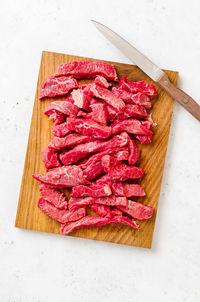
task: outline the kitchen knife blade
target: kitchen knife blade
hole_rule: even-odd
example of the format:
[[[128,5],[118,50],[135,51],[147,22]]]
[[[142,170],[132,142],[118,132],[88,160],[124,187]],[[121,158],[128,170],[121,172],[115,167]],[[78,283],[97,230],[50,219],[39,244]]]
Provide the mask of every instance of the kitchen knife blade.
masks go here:
[[[157,65],[152,62],[128,42],[116,33],[110,29],[106,26],[97,21],[91,20],[98,30],[113,44],[133,62],[161,87],[163,89],[173,98],[177,101],[196,118],[200,121],[200,106],[188,95],[183,91],[174,86],[170,81],[166,73],[161,70]]]

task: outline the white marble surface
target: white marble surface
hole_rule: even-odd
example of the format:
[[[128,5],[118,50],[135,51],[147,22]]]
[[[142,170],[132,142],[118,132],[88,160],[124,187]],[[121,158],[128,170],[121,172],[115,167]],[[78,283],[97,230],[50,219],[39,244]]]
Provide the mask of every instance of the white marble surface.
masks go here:
[[[104,39],[88,21],[93,18],[103,22],[121,34],[163,68],[180,71],[179,87],[183,88],[199,102],[200,38],[200,2],[193,0],[162,1],[156,0],[124,1],[114,0],[88,1],[56,0],[44,1],[4,1],[0,0],[0,112],[0,164],[0,194],[1,198],[0,217],[0,301],[5,302],[98,301],[130,301],[195,302],[200,301],[200,262],[199,258],[200,240],[199,232],[200,226],[199,212],[200,208],[199,186],[200,182],[200,124],[181,107],[175,104],[158,212],[153,243],[151,250],[59,236],[43,233],[15,229],[14,225],[32,110],[40,60],[42,50],[47,50],[123,62],[130,62],[124,56]]]

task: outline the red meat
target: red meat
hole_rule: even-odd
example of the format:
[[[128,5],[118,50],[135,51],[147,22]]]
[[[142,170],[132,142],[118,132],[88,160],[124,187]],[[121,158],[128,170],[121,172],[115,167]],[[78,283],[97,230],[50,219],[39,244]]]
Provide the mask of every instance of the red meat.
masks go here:
[[[90,209],[97,213],[99,216],[104,217],[111,217],[111,210],[109,206],[107,206],[99,204],[92,204],[88,207],[90,207]],[[115,216],[114,214],[113,216]]]
[[[128,142],[128,138],[127,133],[122,133],[119,135],[115,136],[109,140],[103,141],[96,141],[84,144],[81,144],[77,146],[71,150],[60,154],[60,158],[63,164],[66,165],[73,163],[85,157],[89,154],[93,152],[102,151],[108,148],[121,147],[125,146]]]
[[[146,110],[143,106],[130,104],[126,104],[125,107],[124,111],[122,113],[118,113],[116,117],[118,119],[125,119],[133,117],[136,118],[145,118],[149,115],[148,114]]]
[[[90,107],[89,107],[91,99],[92,99],[88,94],[87,90],[85,89],[76,89],[78,90],[73,90],[71,94],[73,100],[75,105],[80,108],[85,110],[88,111],[90,110]]]
[[[86,180],[92,180],[97,177],[103,174],[104,174],[104,170],[102,166],[101,161],[96,161],[98,162],[94,162],[87,166],[85,170],[83,172],[84,176],[88,179]]]
[[[118,182],[112,184],[112,191],[115,196],[121,196],[130,197],[134,196],[138,197],[142,197],[146,195],[144,189],[138,184],[133,184]]]
[[[134,136],[137,137],[135,138],[139,140],[141,144],[148,144],[152,142],[152,138],[153,134],[152,133],[149,135],[138,135]]]
[[[121,224],[129,226],[134,228],[139,229],[139,227],[136,223],[135,221],[123,216],[116,216],[112,218],[103,217],[95,216],[91,216],[87,215],[79,220],[80,221],[64,224],[62,224],[60,230],[61,234],[66,235],[73,231],[74,231],[81,228],[87,228],[93,226],[102,226],[108,224]]]
[[[71,221],[75,221],[80,219],[86,215],[86,211],[85,208],[80,208],[74,211],[69,211],[63,210],[56,208],[42,198],[40,198],[38,203],[38,207],[47,215],[53,219],[61,223],[66,223]]]
[[[82,134],[72,133],[64,137],[60,137],[54,136],[51,138],[51,141],[48,147],[53,149],[58,150],[65,149],[63,148],[69,147],[83,143],[85,143],[90,142],[95,140],[93,137],[81,135]]]
[[[103,139],[108,138],[111,134],[111,127],[101,125],[91,120],[87,120],[80,118],[68,118],[67,122],[67,126],[71,131],[75,131],[83,135],[86,135],[91,136],[97,139]]]
[[[79,185],[74,187],[73,187],[71,195],[73,197],[96,197],[110,196],[112,193],[111,189],[109,185],[91,185],[89,186]]]
[[[117,180],[110,179],[112,178],[107,174],[106,174],[102,176],[95,181],[95,184],[100,185],[107,184],[111,186],[111,185],[117,181]]]
[[[106,126],[108,121],[108,112],[105,104],[99,102],[93,103],[95,104],[90,105],[90,107],[92,110],[92,112],[87,113],[83,111],[79,111],[78,115],[79,117],[83,117],[87,119],[90,119],[98,123]]]
[[[122,99],[125,103],[133,104],[143,106],[148,109],[151,108],[151,103],[150,98],[146,95],[140,92],[136,93],[129,92],[115,87],[113,87],[112,90],[113,94],[114,94],[118,97]]]
[[[81,198],[71,197],[69,200],[69,209],[72,210],[79,208],[79,207],[83,207],[87,205],[96,204],[101,204],[109,206],[116,206],[127,207],[128,205],[128,201],[126,197],[117,197],[113,195],[109,195],[111,196],[95,198],[93,197],[83,197],[85,198],[79,197]]]
[[[68,127],[68,126],[67,122],[64,122],[64,123],[57,125],[53,126],[52,128],[52,132],[55,136],[59,137],[63,137],[68,134],[72,132],[71,131]]]
[[[41,99],[45,97],[52,97],[64,95],[68,93],[71,90],[75,88],[78,88],[78,82],[72,77],[68,77],[62,76],[57,78],[53,76],[49,76],[46,80],[42,85],[42,88],[40,94],[39,99]]]
[[[125,148],[121,148],[121,150],[113,153],[113,157],[118,161],[128,160],[129,158],[129,153],[128,148],[124,147]]]
[[[53,127],[54,127],[63,123],[66,121],[66,116],[65,114],[55,113],[49,117],[51,118],[49,119],[53,119],[54,120]]]
[[[79,108],[77,106],[70,102],[65,100],[61,101],[56,101],[48,103],[45,109],[44,114],[51,116],[54,112],[67,115],[77,115]]]
[[[140,92],[144,93],[145,94],[151,98],[155,97],[157,94],[157,92],[155,86],[149,83],[146,83],[142,81],[136,82],[134,82],[127,80],[125,76],[123,76],[120,81],[118,85],[118,87],[129,92],[135,93]]]
[[[150,206],[145,206],[140,203],[129,200],[128,206],[127,208],[121,207],[120,208],[123,212],[136,219],[141,220],[146,220],[151,218],[153,214],[154,208]]]
[[[46,168],[49,169],[57,167],[60,167],[61,165],[58,159],[57,153],[53,150],[47,147],[48,148],[43,149],[42,154],[42,159],[44,163]]]
[[[79,79],[83,79],[94,78],[98,75],[100,75],[111,81],[118,81],[118,78],[115,69],[113,65],[109,63],[101,61],[74,61],[66,64],[62,64],[58,65],[58,66],[55,76],[68,75],[72,75],[76,78]]]
[[[123,215],[122,211],[117,208],[114,207],[111,211],[111,217],[118,216],[122,216]]]
[[[123,131],[137,135],[148,135],[146,136],[152,135],[152,132],[146,127],[141,123],[143,122],[135,119],[128,119],[126,120],[118,121],[113,123],[112,126],[112,133],[115,134],[119,133]]]
[[[124,110],[125,106],[125,104],[122,99],[121,99],[114,94],[109,90],[103,87],[100,87],[94,83],[90,86],[89,91],[89,95],[94,97],[99,98],[103,100],[117,112],[120,112]]]
[[[133,140],[129,137],[129,144],[128,142],[130,153],[128,161],[129,165],[134,165],[137,161],[140,155],[140,151],[137,147]]]
[[[55,207],[60,209],[64,209],[66,210],[68,206],[68,204],[64,194],[62,193],[57,189],[49,185],[42,183],[39,186],[39,190],[41,194],[42,198],[50,203]]]
[[[45,174],[33,174],[32,176],[39,181],[47,184],[52,185],[58,188],[67,187],[72,187],[81,184],[86,184],[84,185],[90,184],[90,182],[86,180],[86,179],[81,168],[77,166],[73,165],[71,166],[64,166],[56,168],[50,170]]]
[[[109,88],[107,87],[111,86],[111,84],[107,82],[106,78],[105,78],[102,76],[97,76],[94,81],[94,83],[105,88]]]

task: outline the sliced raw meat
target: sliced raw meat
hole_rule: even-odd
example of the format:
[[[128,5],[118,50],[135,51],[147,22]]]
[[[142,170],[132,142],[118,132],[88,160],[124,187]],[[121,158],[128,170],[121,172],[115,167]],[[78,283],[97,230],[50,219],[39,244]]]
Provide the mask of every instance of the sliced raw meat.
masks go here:
[[[105,126],[107,125],[108,119],[108,111],[105,104],[99,102],[93,103],[95,104],[90,105],[90,107],[92,110],[92,112],[87,113],[83,111],[79,111],[78,115],[79,117],[83,117],[87,119],[90,119],[96,122]]]
[[[152,133],[149,135],[138,135],[134,136],[137,137],[135,138],[139,140],[141,144],[148,144],[152,142],[153,133],[152,135]]]
[[[138,105],[143,106],[148,109],[151,108],[151,103],[150,98],[146,95],[140,92],[136,93],[132,93],[115,87],[114,88],[113,86],[112,91],[116,96],[120,98],[126,103]]]
[[[146,195],[144,189],[138,184],[133,184],[118,182],[112,184],[112,191],[115,196],[120,196],[131,197],[133,196],[138,197],[142,197]]]
[[[133,117],[136,118],[145,118],[149,115],[148,114],[146,110],[143,106],[130,104],[127,104],[126,103],[125,108],[122,113],[118,113],[116,117],[118,119],[125,119]]]
[[[152,133],[148,128],[143,125],[141,121],[134,119],[128,119],[126,120],[118,121],[113,123],[112,126],[112,133],[115,134],[119,133],[123,131],[125,131],[132,134],[139,135],[148,135],[146,136],[152,135]]]
[[[110,179],[112,178],[107,174],[106,174],[102,176],[95,181],[95,184],[100,185],[107,184],[111,186],[113,186],[111,185],[117,181],[117,180]]]
[[[124,148],[126,147],[120,149],[125,149],[123,150],[118,151],[114,153],[113,152],[113,157],[118,161],[122,161],[130,159],[129,158],[129,153],[128,148]]]
[[[123,212],[136,219],[141,220],[146,220],[151,218],[153,214],[154,208],[150,206],[145,206],[140,203],[129,200],[128,206],[127,208],[121,207],[120,208]]]
[[[86,211],[85,208],[80,208],[74,211],[61,210],[61,209],[56,208],[42,198],[40,198],[38,203],[38,207],[47,215],[53,219],[61,223],[66,223],[71,221],[75,221],[80,219],[86,215]]]
[[[100,75],[111,81],[118,81],[118,78],[114,67],[112,64],[102,61],[87,61],[83,60],[85,61],[74,61],[66,64],[62,64],[58,65],[58,66],[55,76],[68,75],[72,75],[76,78],[79,79],[83,79],[94,78],[98,75]]]
[[[53,149],[58,150],[65,149],[63,148],[69,147],[83,143],[85,143],[90,142],[96,140],[92,137],[88,136],[86,136],[76,133],[72,133],[64,137],[60,137],[54,136],[52,137],[50,143],[48,147]]]
[[[52,169],[50,170],[45,174],[33,174],[32,176],[39,181],[47,184],[52,185],[58,188],[67,187],[72,187],[81,184],[86,184],[84,185],[90,184],[90,182],[86,180],[85,175],[84,177],[83,172],[80,167],[73,165],[71,166],[64,166],[57,168]]]
[[[48,148],[43,149],[42,154],[42,159],[44,163],[46,168],[49,169],[57,167],[60,167],[61,165],[58,159],[57,153],[53,150],[47,147]]]
[[[99,216],[104,217],[111,217],[111,210],[109,206],[107,206],[99,204],[92,204],[88,207],[90,207],[90,209],[97,213]]]
[[[103,173],[104,175],[104,170],[102,166],[101,161],[96,161],[98,162],[94,162],[87,166],[85,170],[83,172],[84,176],[88,179],[86,180],[92,180],[97,177],[102,175]]]
[[[129,166],[121,162],[116,162],[116,160],[112,157],[108,155],[106,155],[102,157],[101,161],[104,168],[105,172],[108,172],[109,177],[113,180],[118,181],[123,181],[127,179],[135,179],[143,177],[144,173],[144,170],[138,167],[133,166]]]
[[[103,100],[117,112],[119,112],[123,111],[125,107],[125,102],[124,104],[123,100],[118,97],[113,93],[109,90],[103,87],[101,87],[93,83],[90,87],[89,91],[89,95],[94,97],[99,98]]]
[[[106,78],[105,78],[102,76],[97,76],[94,81],[94,83],[105,88],[109,88],[107,87],[111,86],[111,84],[107,82]]]
[[[145,94],[151,98],[155,97],[157,94],[157,92],[155,86],[149,83],[146,83],[143,81],[134,82],[127,80],[125,76],[123,76],[120,81],[118,85],[118,87],[129,92],[135,93],[140,92],[141,92]]]
[[[103,217],[95,216],[90,216],[88,215],[82,218],[78,221],[61,225],[61,229],[60,230],[61,234],[66,235],[73,231],[74,231],[81,228],[86,228],[94,226],[102,226],[108,224],[121,224],[129,226],[134,228],[139,229],[139,227],[136,223],[135,221],[123,216],[116,216],[112,218]]]
[[[90,106],[89,108],[91,97],[87,94],[89,93],[85,90],[87,89],[76,89],[78,90],[73,90],[71,94],[73,101],[74,99],[74,104],[78,107],[87,111],[91,110],[90,109]]]
[[[50,116],[55,113],[58,113],[68,115],[77,115],[79,108],[77,106],[70,102],[65,100],[61,101],[56,101],[48,103],[45,109],[44,114]]]
[[[93,152],[102,151],[108,148],[121,147],[125,146],[126,145],[128,141],[128,137],[127,133],[122,133],[119,135],[115,136],[109,140],[103,141],[96,141],[84,144],[81,144],[77,146],[71,150],[60,154],[60,158],[63,164],[66,165],[73,163],[85,157],[89,154]]]
[[[66,198],[65,198],[64,194],[57,189],[49,185],[42,183],[39,186],[39,190],[41,194],[42,198],[50,203],[55,207],[61,209],[67,209],[68,205]]]
[[[63,123],[58,125],[54,125],[52,128],[52,132],[55,136],[59,137],[63,137],[71,132],[71,131],[68,127],[67,122],[65,122]]]
[[[112,193],[111,189],[109,185],[91,185],[89,186],[79,185],[74,187],[73,187],[71,195],[73,197],[96,197],[110,196]]]
[[[80,207],[83,207],[87,205],[96,204],[101,204],[109,206],[116,206],[127,207],[128,205],[128,201],[126,197],[117,197],[113,195],[111,195],[107,197],[93,198],[95,197],[87,197],[81,198],[71,197],[69,200],[69,209],[72,210],[76,209]]]
[[[128,142],[130,153],[128,161],[129,165],[134,165],[137,161],[140,155],[140,151],[137,147],[133,140],[129,137],[129,144]]]
[[[97,161],[101,160],[102,156],[106,155],[114,153],[113,154],[113,156],[117,158],[117,159],[121,157],[119,156],[124,156],[123,152],[126,152],[128,149],[125,147],[116,147],[112,148],[106,149],[104,151],[91,155],[89,159],[83,164],[80,166],[84,169],[92,163]],[[120,160],[122,160],[121,158]]]
[[[67,123],[68,127],[71,131],[75,131],[83,135],[86,135],[91,136],[97,139],[103,139],[108,138],[111,134],[111,127],[101,125],[91,120],[87,120],[80,118],[68,118]]]
[[[123,214],[124,213],[120,210],[114,207],[111,211],[111,217],[118,216],[122,216]]]
[[[65,114],[61,114],[55,113],[57,114],[53,114],[53,117],[51,114],[51,119],[55,120],[54,121],[53,125],[54,127],[63,123],[66,121],[66,117]]]
[[[68,93],[71,90],[75,88],[78,88],[79,85],[77,81],[72,77],[67,77],[63,76],[59,77],[49,76],[46,80],[42,85],[42,88],[40,94],[39,99],[41,99],[45,97],[52,97],[64,95]]]

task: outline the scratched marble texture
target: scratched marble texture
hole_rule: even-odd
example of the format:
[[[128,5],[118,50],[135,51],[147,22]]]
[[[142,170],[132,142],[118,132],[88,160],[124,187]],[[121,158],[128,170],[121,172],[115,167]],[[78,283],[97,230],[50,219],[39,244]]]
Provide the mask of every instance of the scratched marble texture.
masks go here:
[[[93,18],[103,22],[121,34],[161,67],[180,71],[179,85],[200,103],[199,85],[200,55],[200,2],[196,0],[158,1],[160,0],[122,1],[117,0],[85,1],[60,0],[20,1],[0,0],[0,157],[0,196],[1,200],[0,213],[0,302],[10,302],[97,301],[130,301],[195,302],[200,300],[200,259],[199,255],[200,241],[199,231],[200,227],[199,213],[200,209],[199,189],[200,185],[200,124],[181,107],[175,104],[158,212],[152,250],[59,236],[43,233],[15,229],[14,224],[28,136],[37,78],[42,50],[47,50],[129,63],[127,59],[98,33],[89,20]]]

